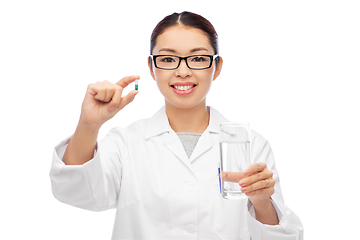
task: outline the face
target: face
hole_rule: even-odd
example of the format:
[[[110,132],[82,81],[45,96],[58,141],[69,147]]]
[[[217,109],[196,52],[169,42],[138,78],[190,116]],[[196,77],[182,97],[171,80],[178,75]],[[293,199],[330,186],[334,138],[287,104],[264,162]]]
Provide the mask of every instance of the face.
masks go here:
[[[180,65],[177,69],[171,70],[166,70],[155,68],[154,64],[150,65],[151,74],[157,84],[160,91],[163,95],[165,99],[167,107],[169,106],[179,108],[192,108],[201,105],[205,105],[206,96],[211,86],[213,80],[215,80],[220,73],[222,63],[222,59],[217,67],[214,60],[212,65],[209,69],[197,70],[189,69],[184,61],[182,60]],[[205,33],[198,29],[181,26],[174,26],[165,30],[165,32],[158,36],[155,46],[153,50],[153,55],[174,55],[184,57],[191,55],[214,55],[214,51]]]

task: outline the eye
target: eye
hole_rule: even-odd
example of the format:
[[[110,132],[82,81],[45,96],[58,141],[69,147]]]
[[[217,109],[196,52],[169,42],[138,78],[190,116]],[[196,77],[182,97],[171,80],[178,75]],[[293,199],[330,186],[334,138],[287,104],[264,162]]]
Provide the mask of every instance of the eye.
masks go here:
[[[159,60],[162,62],[167,63],[177,62],[176,61],[174,57],[167,56],[163,56],[165,57],[161,57]]]
[[[190,60],[193,62],[202,62],[207,61],[205,57],[203,56],[195,56]]]

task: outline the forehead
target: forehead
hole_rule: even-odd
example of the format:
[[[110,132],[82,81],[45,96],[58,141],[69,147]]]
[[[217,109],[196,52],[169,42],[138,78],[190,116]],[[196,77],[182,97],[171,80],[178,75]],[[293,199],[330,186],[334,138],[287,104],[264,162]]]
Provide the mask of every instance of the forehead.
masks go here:
[[[193,49],[197,48],[201,48],[208,49],[208,54],[213,54],[214,52],[211,45],[208,37],[206,33],[199,29],[190,27],[182,26],[174,26],[167,29],[161,34],[157,38],[153,53],[156,54],[162,49],[165,48],[176,50],[174,51],[180,54],[186,54]]]

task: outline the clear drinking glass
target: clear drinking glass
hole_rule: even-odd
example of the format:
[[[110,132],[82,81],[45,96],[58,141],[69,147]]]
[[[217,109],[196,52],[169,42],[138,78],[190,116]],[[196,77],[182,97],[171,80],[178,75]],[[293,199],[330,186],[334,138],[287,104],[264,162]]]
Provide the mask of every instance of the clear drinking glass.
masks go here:
[[[242,172],[250,166],[250,123],[245,123],[227,122],[220,124],[220,133],[219,135],[221,159],[220,160],[220,177],[223,172],[236,173]],[[235,182],[226,181],[221,177],[221,192],[223,197],[229,199],[239,199],[248,198],[245,194],[241,192],[241,188],[239,184],[239,181]]]

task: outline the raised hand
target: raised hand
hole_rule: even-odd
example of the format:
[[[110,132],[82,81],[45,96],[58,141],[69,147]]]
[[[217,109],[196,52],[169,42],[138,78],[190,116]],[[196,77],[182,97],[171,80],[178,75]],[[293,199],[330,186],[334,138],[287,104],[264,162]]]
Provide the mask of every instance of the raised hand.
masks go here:
[[[83,124],[96,126],[98,128],[104,123],[115,115],[128,104],[133,101],[134,97],[140,91],[134,90],[130,91],[127,96],[122,96],[123,89],[129,85],[132,82],[139,78],[139,76],[127,76],[122,79],[116,83],[111,83],[108,81],[98,82],[94,84],[89,85],[83,102],[81,114],[80,119],[80,123]]]

